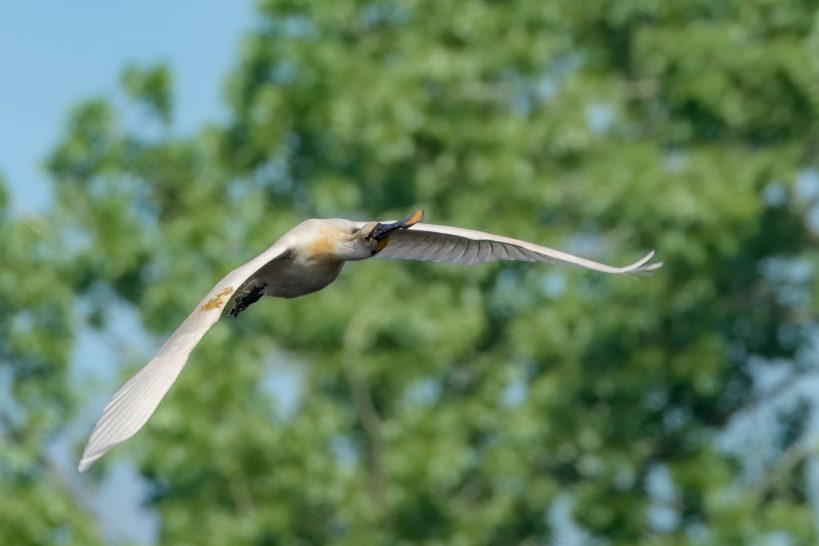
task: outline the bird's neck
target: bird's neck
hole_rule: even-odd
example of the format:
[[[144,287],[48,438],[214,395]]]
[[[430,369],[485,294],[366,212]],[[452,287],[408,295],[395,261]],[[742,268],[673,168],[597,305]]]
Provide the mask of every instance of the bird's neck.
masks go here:
[[[304,246],[301,253],[305,260],[315,263],[336,263],[347,261],[364,259],[371,256],[371,252],[367,244],[344,231],[333,227],[322,227]]]

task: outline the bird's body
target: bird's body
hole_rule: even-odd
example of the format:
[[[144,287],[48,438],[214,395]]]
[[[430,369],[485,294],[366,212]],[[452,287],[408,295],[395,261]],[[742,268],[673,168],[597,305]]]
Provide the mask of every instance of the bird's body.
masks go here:
[[[286,260],[278,260],[269,264],[259,271],[257,278],[265,284],[264,295],[285,298],[292,298],[304,295],[320,290],[335,280],[345,263],[341,261],[334,262],[326,261],[311,264],[308,260],[300,261],[297,257],[294,261]]]
[[[294,227],[263,253],[227,274],[205,297],[158,351],[154,358],[116,393],[104,410],[83,453],[78,469],[84,470],[114,446],[136,433],[150,417],[181,371],[190,353],[210,327],[217,321],[229,301],[235,294],[235,302],[229,314],[235,317],[263,296],[292,298],[320,290],[335,280],[346,262],[378,257],[464,264],[478,264],[501,260],[554,262],[570,264],[602,272],[616,274],[648,272],[660,267],[662,263],[650,263],[653,252],[627,267],[613,267],[531,243],[473,230],[419,223],[423,213],[418,211],[406,219],[396,222],[358,222],[342,219],[309,219]]]
[[[263,265],[245,282],[245,286],[260,286],[264,288],[263,294],[267,296],[290,298],[301,296],[320,290],[336,279],[346,261],[368,258],[373,256],[373,250],[363,241],[348,240],[357,229],[357,223],[342,219],[331,219],[323,220],[311,219],[300,223],[280,238],[271,250],[281,244],[287,249]]]
[[[322,289],[337,278],[344,264],[343,260],[335,258],[332,252],[332,241],[340,236],[335,228],[319,227],[311,221],[300,224],[286,235],[289,241],[288,251],[278,258],[270,261],[259,269],[249,282],[259,282],[265,286],[264,295],[276,297],[289,298],[298,297]]]

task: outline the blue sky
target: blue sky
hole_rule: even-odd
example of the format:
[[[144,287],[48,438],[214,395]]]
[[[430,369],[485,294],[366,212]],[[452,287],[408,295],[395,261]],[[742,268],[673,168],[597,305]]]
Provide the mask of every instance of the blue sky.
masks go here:
[[[20,213],[39,211],[48,204],[50,194],[48,179],[41,167],[44,158],[57,142],[70,107],[85,97],[115,94],[121,69],[130,62],[148,64],[164,61],[172,66],[175,82],[176,131],[196,129],[202,121],[218,119],[224,111],[221,100],[224,77],[238,55],[241,33],[252,25],[254,4],[252,0],[179,0],[172,2],[145,0],[138,2],[107,2],[100,0],[43,3],[20,0],[4,0],[0,5],[0,169],[11,189],[14,209]]]
[[[19,214],[35,213],[48,206],[51,194],[48,177],[40,165],[61,136],[63,124],[72,105],[87,97],[116,95],[121,68],[130,63],[149,64],[166,61],[172,68],[175,85],[175,132],[190,132],[206,121],[218,120],[226,112],[221,100],[224,77],[237,59],[242,33],[253,25],[253,0],[179,0],[167,3],[155,0],[127,3],[96,0],[46,3],[17,0],[4,0],[0,5],[0,171],[11,189],[13,209]],[[126,541],[147,545],[155,541],[158,522],[153,514],[140,506],[146,491],[130,463],[121,460],[88,501],[100,519],[107,537],[114,543]],[[113,370],[99,364],[121,363],[115,338],[125,336],[133,351],[151,344],[142,335],[138,320],[122,311],[112,325],[113,332],[102,334],[84,328],[79,334],[74,359],[76,372],[86,379],[95,373],[111,390]],[[83,417],[50,447],[58,463],[83,497],[89,493],[90,482],[75,473],[74,444],[86,436],[106,399],[90,400]]]

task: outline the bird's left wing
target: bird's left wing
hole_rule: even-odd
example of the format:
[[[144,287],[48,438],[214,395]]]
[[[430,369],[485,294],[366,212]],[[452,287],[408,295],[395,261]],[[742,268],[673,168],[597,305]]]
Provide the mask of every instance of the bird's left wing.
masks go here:
[[[524,241],[474,230],[433,224],[418,223],[407,229],[399,229],[390,234],[388,245],[376,256],[385,258],[404,259],[472,265],[502,260],[536,262],[548,262],[570,264],[601,272],[614,274],[637,273],[652,271],[662,266],[662,262],[650,262],[655,252],[650,252],[638,261],[626,266],[618,267],[607,265],[547,247]]]
[[[133,436],[148,420],[183,368],[191,352],[204,335],[219,318],[224,307],[238,288],[262,266],[284,254],[287,245],[281,240],[252,260],[230,272],[218,282],[162,346],[149,363],[123,385],[104,409],[101,417],[95,426],[81,458],[78,468],[82,472],[117,444]]]

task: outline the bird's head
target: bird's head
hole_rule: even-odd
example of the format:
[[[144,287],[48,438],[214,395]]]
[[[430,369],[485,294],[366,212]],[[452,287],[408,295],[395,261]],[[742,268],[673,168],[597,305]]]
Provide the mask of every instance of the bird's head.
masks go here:
[[[390,234],[399,229],[406,229],[421,221],[423,217],[424,211],[421,208],[405,218],[396,222],[386,223],[370,222],[361,227],[359,232],[372,251],[373,255],[384,249],[388,244]]]

